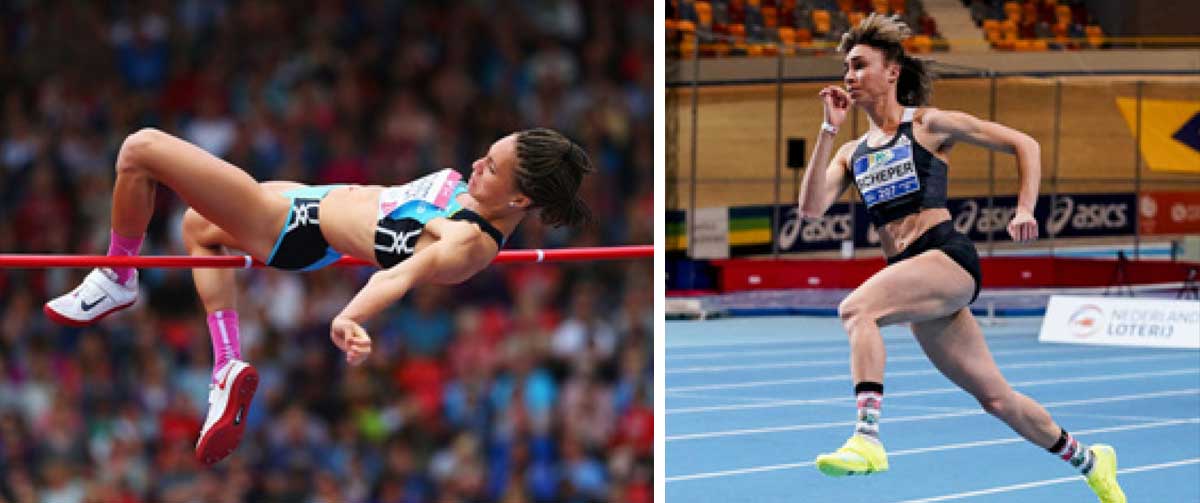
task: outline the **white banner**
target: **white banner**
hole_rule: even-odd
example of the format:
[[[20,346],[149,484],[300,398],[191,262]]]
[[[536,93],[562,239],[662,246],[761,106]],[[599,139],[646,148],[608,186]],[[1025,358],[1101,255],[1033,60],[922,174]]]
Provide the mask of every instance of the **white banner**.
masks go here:
[[[729,258],[729,220],[727,207],[713,207],[711,208],[697,208],[695,212],[694,233],[691,240],[690,257],[696,259],[720,259]]]
[[[1149,347],[1200,349],[1200,300],[1149,299],[1122,297],[1070,296],[1056,295],[1051,297],[1039,336],[1040,342],[1049,342]]]

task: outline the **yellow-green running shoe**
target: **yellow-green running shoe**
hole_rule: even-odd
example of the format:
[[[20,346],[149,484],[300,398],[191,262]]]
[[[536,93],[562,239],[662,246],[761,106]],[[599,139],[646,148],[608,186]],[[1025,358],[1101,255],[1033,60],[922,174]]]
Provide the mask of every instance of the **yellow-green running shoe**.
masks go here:
[[[835,477],[851,475],[863,475],[886,471],[888,467],[887,455],[881,443],[855,433],[843,446],[833,453],[821,454],[816,459],[816,466],[825,475]]]
[[[1111,446],[1102,444],[1095,444],[1090,447],[1093,457],[1093,467],[1086,477],[1087,484],[1098,497],[1101,503],[1126,503],[1126,497],[1116,480],[1117,464],[1117,458],[1114,450]]]

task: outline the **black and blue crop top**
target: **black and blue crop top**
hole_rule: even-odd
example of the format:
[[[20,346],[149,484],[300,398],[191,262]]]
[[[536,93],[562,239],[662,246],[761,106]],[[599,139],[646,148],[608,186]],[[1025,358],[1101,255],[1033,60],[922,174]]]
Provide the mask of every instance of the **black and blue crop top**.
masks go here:
[[[502,248],[505,238],[501,232],[475,212],[462,206],[457,197],[466,191],[467,187],[459,173],[450,169],[444,169],[403,185],[385,188],[380,194],[377,225],[375,235],[375,256],[381,267],[388,268],[412,256],[417,242],[427,222],[433,218],[444,217],[453,220],[463,220],[475,223]]]

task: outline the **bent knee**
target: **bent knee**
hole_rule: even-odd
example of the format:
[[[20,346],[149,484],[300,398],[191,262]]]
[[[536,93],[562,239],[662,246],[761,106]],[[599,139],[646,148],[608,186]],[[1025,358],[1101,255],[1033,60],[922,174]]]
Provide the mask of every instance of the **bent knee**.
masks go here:
[[[205,227],[212,224],[197,212],[194,208],[188,207],[185,212],[182,220],[184,233],[191,232]]]
[[[838,315],[844,327],[848,330],[860,325],[867,323],[876,323],[878,316],[878,312],[862,300],[853,296],[849,296],[838,305]]]
[[[977,396],[976,399],[984,410],[991,415],[1002,418],[1007,416],[1012,410],[1013,400],[1014,396],[1012,392],[1004,394],[1000,394],[981,396]]]
[[[142,128],[126,137],[121,146],[118,155],[118,161],[115,166],[119,172],[128,172],[143,169],[147,165],[143,162],[156,144],[160,143],[162,139],[167,134],[153,128]]]
[[[214,224],[205,218],[193,209],[189,207],[183,215],[182,224],[182,233],[185,244],[190,245],[198,244],[202,245],[209,240],[208,238],[216,228]]]

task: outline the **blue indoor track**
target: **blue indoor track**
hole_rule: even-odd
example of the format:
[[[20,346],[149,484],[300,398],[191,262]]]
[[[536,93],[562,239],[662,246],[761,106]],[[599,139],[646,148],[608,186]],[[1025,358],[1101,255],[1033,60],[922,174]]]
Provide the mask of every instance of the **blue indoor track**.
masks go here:
[[[829,317],[756,317],[666,323],[666,493],[668,502],[805,502],[868,503],[953,501],[990,502],[1096,502],[1081,476],[1066,463],[1022,439],[1000,421],[984,413],[973,399],[939,374],[926,359],[905,327],[884,328],[888,357],[880,432],[889,454],[890,472],[864,477],[826,478],[811,463],[817,454],[837,449],[852,431],[855,407],[848,370],[848,346],[838,319]],[[1200,503],[1200,352],[1192,350],[1143,349],[1038,343],[1041,317],[1007,318],[983,328],[996,361],[1012,386],[1046,406],[1057,421],[1085,443],[1108,443],[1117,448],[1120,480],[1130,502]]]

